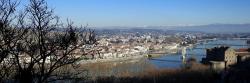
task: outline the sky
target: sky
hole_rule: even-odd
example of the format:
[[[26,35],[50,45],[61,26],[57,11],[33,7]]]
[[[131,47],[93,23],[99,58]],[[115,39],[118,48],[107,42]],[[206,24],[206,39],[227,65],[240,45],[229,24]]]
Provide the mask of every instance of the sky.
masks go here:
[[[88,25],[97,27],[116,26],[168,26],[191,25],[202,25],[218,23],[229,24],[235,24],[250,23],[250,0],[46,0],[49,6],[50,7],[55,9],[55,13],[60,16],[62,20],[69,19],[73,21],[78,25],[84,25],[88,24]]]

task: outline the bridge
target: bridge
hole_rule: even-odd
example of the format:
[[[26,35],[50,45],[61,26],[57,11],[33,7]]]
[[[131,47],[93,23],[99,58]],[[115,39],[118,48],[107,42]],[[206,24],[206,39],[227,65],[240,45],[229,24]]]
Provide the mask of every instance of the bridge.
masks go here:
[[[250,47],[250,45],[246,45],[238,44],[204,44],[204,48],[203,47],[199,48],[200,47],[196,48],[198,47],[190,48],[189,49],[207,49],[208,46],[215,46],[213,47],[220,46],[235,46],[246,47]]]
[[[203,44],[206,45],[215,45],[216,46],[220,45],[223,46],[221,45],[232,46],[250,46],[250,45],[246,45],[238,44]]]

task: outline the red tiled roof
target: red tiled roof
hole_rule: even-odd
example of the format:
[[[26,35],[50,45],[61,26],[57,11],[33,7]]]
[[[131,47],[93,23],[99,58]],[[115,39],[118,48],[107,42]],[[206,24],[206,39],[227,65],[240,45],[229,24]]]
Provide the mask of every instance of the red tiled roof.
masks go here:
[[[239,48],[241,49],[237,49],[236,52],[248,52],[248,48]]]
[[[243,56],[250,55],[250,52],[245,52],[247,53],[236,53],[236,55],[241,56]]]

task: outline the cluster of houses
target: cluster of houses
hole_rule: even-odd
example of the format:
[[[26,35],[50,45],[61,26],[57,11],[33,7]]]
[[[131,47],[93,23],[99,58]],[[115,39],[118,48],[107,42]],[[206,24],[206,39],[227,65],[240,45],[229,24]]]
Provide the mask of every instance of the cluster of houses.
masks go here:
[[[210,64],[211,68],[215,69],[216,70],[222,70],[227,68],[231,66],[232,65],[239,63],[248,59],[249,57],[250,59],[250,52],[249,48],[245,48],[235,49],[225,46],[220,46],[222,47],[216,47],[205,50],[207,51],[206,53],[206,57],[202,59],[202,63],[206,64]]]
[[[144,57],[150,53],[152,52],[163,53],[169,53],[173,51],[174,50],[178,49],[178,45],[180,45],[175,43],[169,44],[164,44],[158,45],[160,44],[155,45],[149,44],[138,45],[124,44],[112,44],[106,45],[102,43],[99,44],[95,46],[90,45],[90,46],[85,45],[85,47],[83,47],[83,49],[80,48],[76,50],[74,55],[77,57],[81,57],[83,58],[85,62],[91,62],[100,61],[98,62],[107,61],[120,60],[135,59]],[[164,50],[164,52],[160,52],[163,50]],[[84,52],[88,54],[86,54],[82,53]],[[85,48],[89,48],[89,50],[87,49]]]

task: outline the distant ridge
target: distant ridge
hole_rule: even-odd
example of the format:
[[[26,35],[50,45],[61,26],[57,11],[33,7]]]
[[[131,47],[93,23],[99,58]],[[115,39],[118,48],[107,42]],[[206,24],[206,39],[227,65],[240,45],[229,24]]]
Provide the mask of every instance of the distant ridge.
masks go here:
[[[184,26],[174,27],[170,28],[170,30],[174,30],[189,31],[198,31],[210,33],[250,33],[250,24],[209,24],[211,25],[207,25],[191,26]]]
[[[152,29],[169,30],[186,31],[204,32],[209,33],[250,33],[250,24],[210,24],[208,25],[197,25],[189,26],[191,25],[187,26],[153,26],[137,27],[125,27],[119,26],[103,27],[99,27],[96,29]]]

